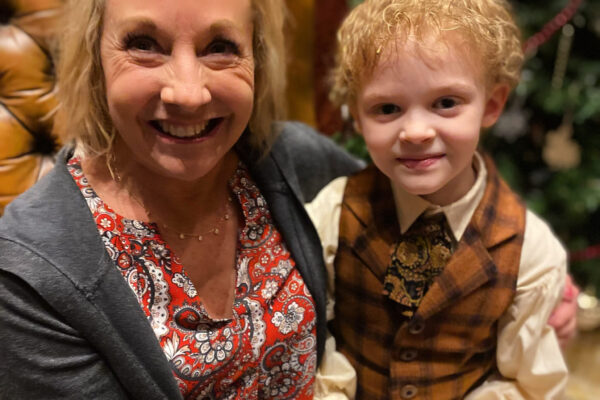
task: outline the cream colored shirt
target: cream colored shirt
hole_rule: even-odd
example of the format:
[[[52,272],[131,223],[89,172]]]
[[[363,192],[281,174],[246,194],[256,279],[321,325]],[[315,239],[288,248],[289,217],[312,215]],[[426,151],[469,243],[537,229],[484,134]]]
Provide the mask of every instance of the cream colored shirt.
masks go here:
[[[469,400],[508,399],[561,399],[567,380],[567,369],[554,331],[547,323],[550,313],[559,301],[566,273],[567,261],[566,252],[547,224],[528,209],[515,297],[512,304],[498,323],[497,364],[500,375],[490,377],[465,398]],[[444,213],[455,239],[459,242],[475,210],[484,194],[487,172],[481,157],[476,153],[473,165],[477,173],[476,182],[466,195],[454,203],[442,207],[434,205],[419,197],[408,193],[392,183],[400,230],[404,233],[422,213]],[[333,262],[337,250],[342,199],[347,179],[342,176],[326,186],[306,208],[321,238],[328,275],[327,319],[334,319],[334,271]],[[315,398],[331,400],[353,398],[355,394],[356,374],[352,366],[342,354],[336,351],[334,338],[329,334],[322,363],[317,373],[316,392]]]

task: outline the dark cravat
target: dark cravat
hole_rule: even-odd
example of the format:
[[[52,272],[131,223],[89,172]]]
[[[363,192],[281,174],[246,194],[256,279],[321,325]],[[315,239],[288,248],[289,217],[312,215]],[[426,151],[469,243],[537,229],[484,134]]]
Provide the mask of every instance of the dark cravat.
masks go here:
[[[406,317],[411,318],[436,276],[442,272],[455,247],[444,213],[440,213],[433,216],[420,216],[394,246],[391,257],[391,262],[387,269],[384,281],[384,294],[399,304],[400,312]]]

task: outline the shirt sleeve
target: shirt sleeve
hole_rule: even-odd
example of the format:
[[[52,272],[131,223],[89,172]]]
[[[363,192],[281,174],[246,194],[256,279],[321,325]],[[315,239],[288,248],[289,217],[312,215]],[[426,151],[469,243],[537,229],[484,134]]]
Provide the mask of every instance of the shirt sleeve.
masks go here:
[[[467,396],[467,400],[524,399],[561,399],[567,382],[567,369],[554,331],[547,323],[550,314],[560,299],[565,279],[567,266],[567,255],[563,247],[553,234],[548,225],[533,213],[528,210],[526,220],[526,226],[515,298],[507,311],[500,319],[498,330],[497,363],[499,374],[495,374]]]
[[[307,211],[319,235],[323,249],[323,255],[328,275],[327,288],[327,320],[331,321],[334,317],[334,308],[335,302],[334,297],[335,277],[333,264],[338,245],[339,225],[343,195],[347,180],[347,177],[340,177],[333,181],[319,192],[312,202],[305,205]],[[336,350],[335,338],[327,331],[327,336],[324,355],[316,375],[315,392],[315,399],[322,400],[333,400],[354,399],[356,389],[356,372],[346,357]]]

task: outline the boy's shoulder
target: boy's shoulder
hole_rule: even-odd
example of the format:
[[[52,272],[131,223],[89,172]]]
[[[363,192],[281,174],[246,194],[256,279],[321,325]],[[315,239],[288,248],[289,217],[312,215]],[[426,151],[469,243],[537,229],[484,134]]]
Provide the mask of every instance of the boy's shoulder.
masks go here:
[[[526,224],[524,234],[524,239],[521,266],[527,269],[531,266],[539,266],[543,269],[537,269],[540,276],[554,269],[560,269],[558,272],[562,275],[566,274],[567,256],[567,252],[564,246],[547,221],[546,221],[528,208],[526,216]],[[521,275],[525,274],[522,271]]]
[[[524,218],[526,207],[525,203],[517,192],[513,190],[500,174],[493,159],[489,154],[481,153],[486,172],[485,187],[483,196],[478,205],[478,212],[485,214],[486,219],[493,219],[499,222],[503,214],[520,214]]]
[[[557,268],[563,270],[566,265],[567,252],[549,224],[541,217],[527,207],[521,196],[510,187],[500,175],[492,158],[488,155],[484,155],[485,164],[487,171],[486,187],[485,194],[478,207],[478,211],[482,217],[481,226],[488,226],[489,232],[493,232],[497,235],[504,229],[513,229],[517,228],[516,233],[522,235],[523,240],[522,247],[519,277],[519,282],[529,273],[526,271],[533,271],[537,274],[541,271],[547,271]]]
[[[481,208],[480,212],[492,214],[490,207],[495,206],[495,213],[507,213],[512,209],[525,217],[525,221],[524,228],[532,229],[541,235],[555,237],[551,227],[543,218],[530,209],[529,209],[519,193],[512,189],[500,174],[492,157],[487,154],[482,154],[487,174],[486,181],[486,185],[483,198],[479,202],[478,208]],[[501,217],[494,220],[499,221]]]

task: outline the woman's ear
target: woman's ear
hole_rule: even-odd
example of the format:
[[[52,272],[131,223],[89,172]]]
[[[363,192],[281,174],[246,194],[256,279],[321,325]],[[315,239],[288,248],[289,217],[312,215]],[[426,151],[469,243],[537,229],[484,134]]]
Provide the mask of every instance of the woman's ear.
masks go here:
[[[497,84],[492,89],[489,95],[486,103],[481,125],[484,128],[488,128],[495,124],[502,112],[506,103],[510,90],[509,86],[505,84]]]

